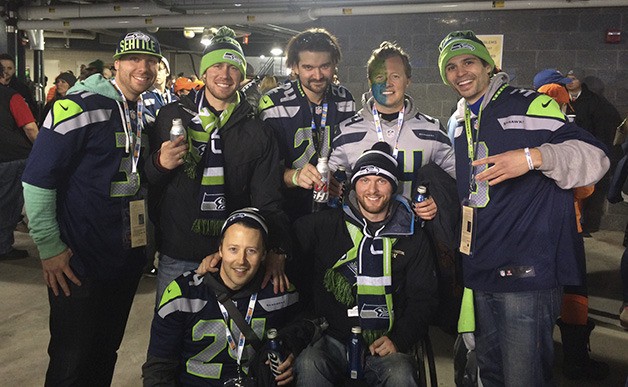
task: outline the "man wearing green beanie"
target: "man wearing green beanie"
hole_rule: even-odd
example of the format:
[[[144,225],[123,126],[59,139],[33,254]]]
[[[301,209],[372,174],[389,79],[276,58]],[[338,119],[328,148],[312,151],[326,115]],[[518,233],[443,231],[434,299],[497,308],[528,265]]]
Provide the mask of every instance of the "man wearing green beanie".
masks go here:
[[[456,31],[447,35],[440,44],[438,63],[442,80],[462,97],[451,121],[455,121],[454,136],[458,193],[464,209],[461,250],[465,286],[473,291],[473,304],[475,308],[475,346],[481,381],[484,386],[539,386],[552,385],[553,349],[553,328],[560,309],[562,286],[580,284],[584,275],[576,257],[583,252],[583,242],[576,229],[572,188],[596,183],[610,166],[604,146],[591,135],[567,120],[551,97],[508,85],[509,76],[502,72],[495,72],[495,64],[485,46],[472,31]]]
[[[221,228],[230,211],[246,207],[257,207],[267,220],[270,228],[270,250],[267,267],[273,270],[285,257],[271,252],[290,250],[285,244],[289,241],[288,218],[282,210],[280,187],[282,173],[276,142],[270,130],[255,118],[254,110],[239,90],[239,86],[246,73],[246,63],[244,55],[233,30],[227,27],[220,27],[206,48],[200,66],[200,75],[205,85],[203,89],[187,95],[177,102],[162,107],[155,121],[155,130],[149,134],[152,162],[147,162],[146,173],[149,184],[149,210],[155,223],[157,244],[160,253],[157,278],[157,307],[161,302],[161,296],[167,285],[184,272],[196,269],[205,257],[208,261],[217,256]],[[187,134],[171,140],[169,132],[176,118],[181,120]],[[285,284],[283,275],[274,282],[277,290]]]

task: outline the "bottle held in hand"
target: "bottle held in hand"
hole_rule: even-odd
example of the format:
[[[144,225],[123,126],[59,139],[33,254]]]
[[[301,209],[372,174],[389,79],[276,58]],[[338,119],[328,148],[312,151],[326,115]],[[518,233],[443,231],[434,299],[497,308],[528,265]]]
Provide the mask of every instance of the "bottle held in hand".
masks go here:
[[[179,118],[174,118],[172,122],[172,126],[170,130],[170,141],[174,141],[178,138],[183,135],[185,139],[186,133],[184,126],[183,128],[182,120]]]
[[[281,353],[281,347],[278,339],[277,338],[277,329],[272,328],[267,331],[267,337],[269,341],[268,359],[270,363],[271,372],[276,376],[282,374],[278,370],[279,365],[284,361],[283,357]]]
[[[327,157],[320,157],[316,166],[317,170],[321,175],[322,185],[315,185],[313,191],[313,212],[318,212],[326,207],[329,199],[329,195],[328,188],[330,177],[330,171]]]
[[[340,183],[341,189],[341,195],[338,197],[330,197],[328,202],[328,206],[333,208],[337,208],[342,206],[343,202],[343,197],[346,190],[347,180],[346,168],[342,165],[334,172],[333,177]]]

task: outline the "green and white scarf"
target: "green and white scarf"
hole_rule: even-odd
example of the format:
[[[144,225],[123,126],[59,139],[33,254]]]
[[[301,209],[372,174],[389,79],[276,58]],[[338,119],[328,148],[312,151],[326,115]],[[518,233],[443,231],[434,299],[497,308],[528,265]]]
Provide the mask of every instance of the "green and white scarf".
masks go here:
[[[327,290],[335,296],[336,300],[348,307],[357,306],[358,314],[364,338],[369,345],[392,329],[394,318],[392,290],[392,247],[397,239],[377,236],[384,226],[371,235],[365,223],[362,230],[346,220],[346,225],[353,243],[353,247],[337,261],[333,268],[327,271],[324,278],[324,284]]]
[[[235,108],[240,102],[240,97],[238,92],[234,100],[218,117],[213,113],[208,102],[204,96],[204,91],[199,91],[196,96],[195,101],[198,107],[198,113],[192,119],[188,125],[187,132],[189,151],[186,156],[184,167],[186,173],[191,179],[195,179],[199,163],[204,167],[198,196],[199,214],[192,226],[193,231],[200,234],[213,236],[220,235],[221,226],[228,215],[227,211],[224,182],[224,160],[222,143],[219,131],[228,121]]]

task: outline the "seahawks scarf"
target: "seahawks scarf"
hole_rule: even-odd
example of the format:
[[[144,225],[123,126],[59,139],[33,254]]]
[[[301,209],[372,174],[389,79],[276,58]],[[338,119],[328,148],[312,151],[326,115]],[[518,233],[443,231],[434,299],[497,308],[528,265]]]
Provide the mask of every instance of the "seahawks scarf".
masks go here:
[[[348,307],[357,306],[364,339],[369,345],[392,329],[394,318],[392,292],[392,247],[397,239],[377,236],[384,226],[371,235],[365,224],[362,230],[351,222],[345,222],[353,243],[353,247],[337,261],[333,268],[327,271],[324,278],[324,284],[327,290],[335,296],[336,300]],[[354,297],[354,287],[358,289]]]
[[[192,118],[187,128],[187,134],[189,149],[185,159],[185,172],[191,179],[195,179],[199,163],[204,167],[198,197],[199,214],[192,226],[192,231],[204,235],[218,236],[227,214],[224,180],[224,157],[222,151],[222,145],[219,130],[229,119],[235,108],[240,103],[240,95],[236,92],[236,98],[218,117],[210,110],[208,101],[204,97],[204,91],[199,91],[194,99],[199,109],[197,115]]]

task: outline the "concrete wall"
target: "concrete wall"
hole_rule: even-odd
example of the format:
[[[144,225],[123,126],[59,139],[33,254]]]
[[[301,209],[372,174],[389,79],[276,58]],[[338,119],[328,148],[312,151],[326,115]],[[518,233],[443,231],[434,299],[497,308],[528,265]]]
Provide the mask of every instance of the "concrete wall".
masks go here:
[[[438,45],[447,33],[454,30],[472,29],[476,34],[504,34],[503,68],[512,78],[511,85],[531,88],[533,76],[543,68],[557,68],[565,73],[572,68],[584,76],[590,76],[605,87],[604,95],[625,115],[628,111],[628,7],[614,8],[596,8],[518,11],[494,11],[436,14],[424,14],[330,18],[320,21],[319,26],[329,29],[340,39],[344,55],[339,71],[341,82],[347,86],[357,98],[367,87],[365,65],[371,51],[384,40],[396,41],[410,54],[413,73],[410,91],[423,112],[446,121],[457,99],[455,93],[441,82],[437,66]],[[607,29],[618,29],[623,31],[622,42],[618,44],[605,44],[604,37]]]

